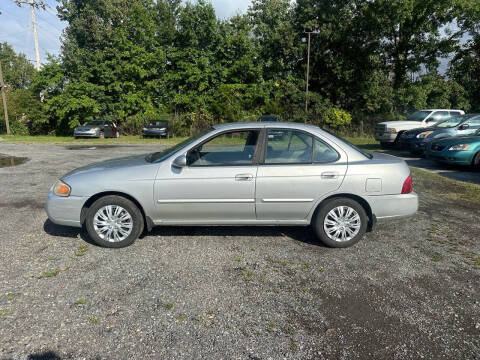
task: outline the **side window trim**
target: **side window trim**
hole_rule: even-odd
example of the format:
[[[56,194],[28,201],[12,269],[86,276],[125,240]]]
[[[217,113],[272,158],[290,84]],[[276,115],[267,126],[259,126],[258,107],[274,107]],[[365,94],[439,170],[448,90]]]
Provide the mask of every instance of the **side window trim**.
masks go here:
[[[260,142],[262,141],[262,132],[264,128],[247,128],[243,129],[235,129],[222,131],[215,134],[209,137],[200,143],[189,149],[185,154],[188,158],[188,154],[195,149],[202,146],[211,140],[215,139],[215,138],[229,133],[240,132],[245,132],[258,131],[259,133],[256,146],[255,152],[251,164],[226,164],[204,165],[191,165],[187,164],[187,167],[192,168],[196,168],[219,167],[239,167],[254,166],[258,166],[258,162],[257,160],[259,149]]]
[[[332,164],[338,161],[341,157],[340,153],[336,149],[319,137],[309,132],[303,130],[291,128],[264,127],[260,135],[261,137],[263,132],[262,147],[258,161],[258,165],[266,166],[291,165],[304,165],[327,164]],[[268,141],[268,137],[267,134],[270,129],[280,130],[287,131],[296,131],[304,133],[312,138],[312,154],[310,163],[265,163],[265,159]],[[314,144],[315,140],[317,140],[323,143],[334,151],[337,155],[336,160],[327,162],[314,162],[314,154],[315,148]]]

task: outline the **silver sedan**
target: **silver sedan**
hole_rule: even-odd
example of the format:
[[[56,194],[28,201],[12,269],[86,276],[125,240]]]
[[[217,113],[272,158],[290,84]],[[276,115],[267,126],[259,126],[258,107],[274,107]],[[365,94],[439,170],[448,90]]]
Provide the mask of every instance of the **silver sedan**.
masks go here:
[[[51,187],[45,207],[50,220],[57,224],[79,227],[85,226],[91,239],[102,246],[117,248],[131,245],[145,229],[149,230],[155,226],[180,225],[287,225],[312,226],[319,239],[330,247],[348,247],[358,242],[377,220],[410,216],[416,213],[418,206],[418,197],[412,190],[412,179],[409,168],[404,161],[396,157],[379,153],[367,153],[318,127],[295,123],[260,122],[217,125],[164,151],[145,155],[109,160],[77,169],[67,174]]]

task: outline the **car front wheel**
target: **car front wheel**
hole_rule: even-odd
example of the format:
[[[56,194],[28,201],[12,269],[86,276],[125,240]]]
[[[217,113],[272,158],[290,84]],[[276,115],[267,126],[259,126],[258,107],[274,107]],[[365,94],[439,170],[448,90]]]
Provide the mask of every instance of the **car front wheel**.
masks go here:
[[[478,152],[475,156],[472,162],[472,166],[473,170],[480,171],[480,152]]]
[[[363,207],[355,200],[348,198],[333,198],[325,202],[318,211],[314,220],[313,227],[318,238],[327,246],[337,248],[343,248],[351,246],[360,241],[366,232],[368,221],[368,217]]]
[[[86,221],[86,229],[91,239],[100,246],[112,248],[122,248],[130,245],[139,237],[143,230],[144,226],[144,220],[141,212],[133,202],[123,197],[114,195],[110,195],[101,198],[95,201],[90,207],[87,212]]]

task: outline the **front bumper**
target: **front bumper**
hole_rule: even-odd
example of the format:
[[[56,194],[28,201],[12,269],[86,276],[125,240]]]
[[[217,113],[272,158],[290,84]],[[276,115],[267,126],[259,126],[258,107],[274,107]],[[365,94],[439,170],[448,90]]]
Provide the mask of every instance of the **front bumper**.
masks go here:
[[[80,220],[80,216],[83,206],[88,198],[75,196],[61,197],[57,196],[50,191],[48,195],[45,208],[48,217],[52,222],[56,224],[77,227],[81,227],[82,225]]]
[[[375,140],[376,140],[380,142],[394,142],[396,139],[398,134],[396,133],[385,132],[383,133],[379,132],[375,132],[374,136]]]
[[[471,165],[474,153],[467,151],[446,151],[436,152],[428,149],[427,153],[427,157],[434,160],[441,162],[452,164],[465,165]]]
[[[143,136],[167,136],[167,131],[165,130],[143,130],[142,132]]]
[[[74,137],[92,137],[90,138],[96,137],[96,138],[100,137],[100,132],[98,131],[91,133],[93,132],[86,132],[74,131]]]
[[[378,220],[393,218],[400,218],[412,216],[418,211],[418,195],[414,192],[407,194],[389,195],[367,196],[365,197],[371,208],[373,213]]]

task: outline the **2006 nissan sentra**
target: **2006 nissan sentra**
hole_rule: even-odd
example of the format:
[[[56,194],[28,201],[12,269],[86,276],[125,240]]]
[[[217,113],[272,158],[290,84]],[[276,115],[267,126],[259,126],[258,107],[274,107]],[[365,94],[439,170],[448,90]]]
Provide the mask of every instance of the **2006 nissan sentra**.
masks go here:
[[[164,151],[145,155],[110,160],[79,168],[67,174],[52,187],[48,196],[46,208],[50,220],[58,224],[79,227],[85,226],[91,239],[102,246],[119,248],[132,244],[144,230],[160,225],[311,225],[319,239],[330,247],[348,247],[359,241],[378,219],[403,217],[415,214],[418,207],[418,197],[412,190],[412,180],[409,168],[404,161],[393,156],[377,153],[366,153],[345,141],[315,126],[292,123],[270,123],[260,122],[217,125]]]

